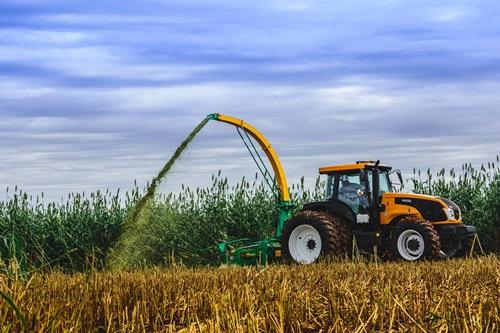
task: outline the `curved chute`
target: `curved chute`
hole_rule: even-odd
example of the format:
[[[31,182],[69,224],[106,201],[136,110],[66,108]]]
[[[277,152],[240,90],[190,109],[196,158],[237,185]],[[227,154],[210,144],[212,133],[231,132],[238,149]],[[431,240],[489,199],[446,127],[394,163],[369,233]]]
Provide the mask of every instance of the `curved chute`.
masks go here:
[[[237,118],[226,115],[215,113],[207,116],[208,118],[222,122],[227,123],[242,129],[247,133],[252,136],[261,147],[265,153],[273,169],[277,185],[279,189],[280,198],[281,202],[290,202],[290,195],[286,178],[282,165],[274,149],[267,139],[256,128],[242,120]]]

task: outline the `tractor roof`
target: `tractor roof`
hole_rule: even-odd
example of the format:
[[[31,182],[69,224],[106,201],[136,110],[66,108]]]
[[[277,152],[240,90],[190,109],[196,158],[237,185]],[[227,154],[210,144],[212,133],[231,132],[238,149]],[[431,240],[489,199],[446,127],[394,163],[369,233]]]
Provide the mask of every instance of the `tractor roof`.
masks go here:
[[[368,169],[374,167],[377,161],[357,161],[356,163],[346,164],[342,164],[330,166],[322,167],[318,170],[320,174],[328,174],[342,172],[351,171],[355,171],[364,169]],[[379,164],[379,168],[384,169],[389,169],[393,168],[384,164]]]

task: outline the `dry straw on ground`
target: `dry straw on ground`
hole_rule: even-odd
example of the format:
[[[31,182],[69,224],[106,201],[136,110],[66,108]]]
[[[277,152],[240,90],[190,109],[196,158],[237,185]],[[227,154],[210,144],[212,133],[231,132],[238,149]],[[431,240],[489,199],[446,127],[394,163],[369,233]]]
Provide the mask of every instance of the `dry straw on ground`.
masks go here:
[[[0,275],[0,287],[5,297],[0,302],[1,332],[21,331],[23,326],[21,318],[25,317],[27,331],[122,332],[391,332],[498,332],[500,328],[500,260],[497,256],[484,258],[413,264],[409,263],[364,263],[343,262],[302,266],[279,265],[264,267],[242,268],[235,267],[190,269],[184,268],[156,269],[131,272],[99,272],[69,275],[60,273],[36,274],[26,281],[12,276]]]

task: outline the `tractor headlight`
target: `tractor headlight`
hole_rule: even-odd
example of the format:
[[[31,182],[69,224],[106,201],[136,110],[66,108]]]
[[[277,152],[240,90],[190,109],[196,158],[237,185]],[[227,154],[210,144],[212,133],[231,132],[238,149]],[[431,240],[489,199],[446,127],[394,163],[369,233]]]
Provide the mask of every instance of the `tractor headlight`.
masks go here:
[[[443,209],[448,219],[456,220],[454,219],[456,219],[454,210],[450,207],[448,207]]]
[[[460,220],[462,215],[461,212],[460,208],[457,204],[450,200],[445,198],[440,198],[444,204],[443,206],[443,210],[448,218],[449,219]]]

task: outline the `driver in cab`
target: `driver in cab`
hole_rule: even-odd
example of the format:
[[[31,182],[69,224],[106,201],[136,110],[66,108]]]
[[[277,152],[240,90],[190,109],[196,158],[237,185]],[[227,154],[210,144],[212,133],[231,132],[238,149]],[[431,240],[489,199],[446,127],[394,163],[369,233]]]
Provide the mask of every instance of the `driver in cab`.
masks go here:
[[[341,181],[341,186],[339,189],[339,200],[343,201],[349,205],[353,209],[355,214],[359,214],[360,206],[365,209],[369,208],[368,200],[367,196],[364,190],[364,186],[356,183],[351,183],[348,179]]]

